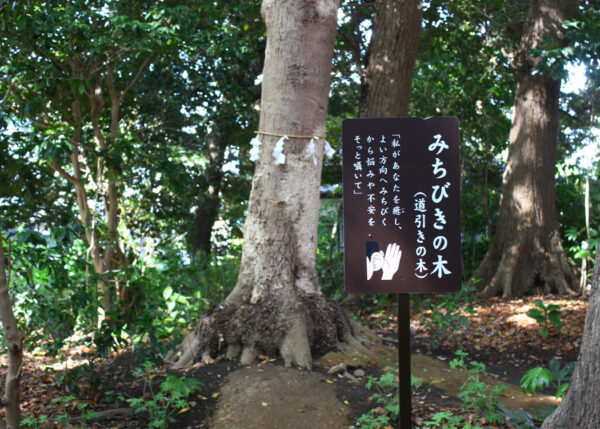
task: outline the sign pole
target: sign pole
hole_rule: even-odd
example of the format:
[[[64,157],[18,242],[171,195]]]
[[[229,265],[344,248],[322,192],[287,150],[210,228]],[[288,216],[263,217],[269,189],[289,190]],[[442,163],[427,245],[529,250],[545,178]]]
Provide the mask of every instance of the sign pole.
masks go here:
[[[411,372],[410,339],[410,294],[398,294],[398,338],[399,378],[399,429],[410,429],[412,424],[411,412],[412,407],[411,400]]]

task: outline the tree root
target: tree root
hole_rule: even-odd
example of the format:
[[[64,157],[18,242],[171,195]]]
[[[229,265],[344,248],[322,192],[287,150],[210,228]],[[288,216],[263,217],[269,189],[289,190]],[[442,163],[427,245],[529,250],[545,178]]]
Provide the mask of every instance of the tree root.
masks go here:
[[[115,409],[111,409],[100,411],[95,412],[94,417],[86,419],[89,421],[95,421],[123,419],[131,417],[135,414],[135,410],[132,408],[117,408]],[[81,416],[70,418],[71,423],[77,423],[82,420]]]
[[[276,296],[265,297],[255,304],[233,303],[228,302],[209,311],[202,319],[194,331],[188,335],[180,345],[166,357],[172,368],[183,368],[199,360],[206,362],[224,352],[228,359],[239,359],[243,365],[251,364],[259,354],[270,356],[280,356],[284,361],[286,367],[293,366],[310,369],[314,358],[318,358],[331,351],[342,350],[358,350],[362,353],[370,353],[367,346],[373,343],[373,337],[363,328],[347,316],[337,304],[319,295],[301,295],[295,303],[280,299]]]

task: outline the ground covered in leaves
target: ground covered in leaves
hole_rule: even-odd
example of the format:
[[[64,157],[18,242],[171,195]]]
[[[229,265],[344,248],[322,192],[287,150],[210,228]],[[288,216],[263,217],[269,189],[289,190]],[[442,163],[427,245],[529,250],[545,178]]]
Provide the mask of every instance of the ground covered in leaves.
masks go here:
[[[59,360],[39,353],[25,353],[22,381],[22,410],[29,427],[51,428],[58,427],[137,428],[149,427],[151,420],[148,412],[135,413],[131,405],[141,400],[149,403],[160,391],[160,386],[170,374],[170,380],[183,377],[199,379],[202,385],[191,393],[186,403],[170,409],[174,422],[168,427],[187,428],[211,427],[227,376],[234,371],[249,370],[260,377],[262,371],[281,365],[262,357],[252,368],[245,368],[224,359],[209,365],[197,365],[184,371],[169,374],[166,369],[156,366],[139,371],[140,363],[131,351],[122,350],[103,360],[96,357],[94,350],[83,345],[72,345]],[[547,366],[553,357],[564,363],[576,360],[582,334],[587,302],[582,299],[547,297],[530,297],[517,300],[491,299],[473,303],[473,313],[460,313],[469,321],[444,330],[429,323],[433,311],[438,311],[434,304],[413,312],[411,323],[413,362],[413,373],[433,374],[435,362],[448,363],[459,349],[468,354],[468,359],[486,364],[491,378],[518,385],[523,374],[532,367]],[[368,376],[379,377],[385,370],[383,363],[374,361],[364,367],[350,371],[344,376],[340,373],[327,374],[327,365],[315,369],[314,386],[331,387],[343,408],[338,411],[348,422],[355,422],[358,417],[377,406],[373,399],[373,391],[364,387]],[[413,389],[413,419],[416,427],[421,427],[436,413],[446,410],[458,415],[465,413],[460,400],[442,384],[437,385],[424,376],[422,385]],[[389,346],[397,347],[397,321],[394,304],[371,303],[352,306],[349,311],[378,333]],[[546,304],[560,305],[562,327],[551,326],[548,336],[540,335],[541,325],[526,314],[540,298]],[[318,405],[306,400],[290,405],[290,413],[298,415],[317,413]],[[262,414],[267,416],[274,401],[262,400],[257,406]],[[90,409],[99,412],[99,416],[92,418],[85,416]],[[6,357],[2,356],[0,363],[5,374]],[[523,395],[523,403],[536,400]],[[451,373],[446,366],[439,371]],[[466,418],[476,419],[467,413]],[[484,425],[486,421],[474,421]]]

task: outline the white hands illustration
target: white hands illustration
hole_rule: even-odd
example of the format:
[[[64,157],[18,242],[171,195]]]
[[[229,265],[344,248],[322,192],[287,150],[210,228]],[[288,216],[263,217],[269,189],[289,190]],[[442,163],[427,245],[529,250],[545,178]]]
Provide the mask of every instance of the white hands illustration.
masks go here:
[[[374,272],[381,270],[382,272],[382,280],[391,280],[398,270],[402,252],[401,251],[399,245],[395,243],[390,243],[387,247],[385,255],[383,251],[377,251],[371,254],[370,259],[367,255],[366,261],[367,269],[367,280],[370,280]]]
[[[402,253],[398,244],[394,243],[388,244],[384,258],[384,261],[382,269],[382,280],[391,280],[393,276],[398,270],[401,257]]]

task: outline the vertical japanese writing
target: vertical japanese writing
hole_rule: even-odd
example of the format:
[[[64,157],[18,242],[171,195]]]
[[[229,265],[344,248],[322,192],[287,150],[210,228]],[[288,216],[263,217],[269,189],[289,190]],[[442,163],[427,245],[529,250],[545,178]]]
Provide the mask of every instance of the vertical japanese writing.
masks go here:
[[[354,184],[353,193],[356,195],[362,195],[363,173],[363,169],[362,156],[361,151],[363,147],[359,136],[355,136],[354,141],[356,143],[355,147],[353,163],[354,175]]]
[[[400,187],[401,174],[400,170],[401,156],[400,134],[371,133],[363,135],[354,135],[355,150],[353,156],[353,170],[354,179],[353,194],[363,196],[366,200],[367,225],[372,228],[377,226],[401,228],[401,216],[405,213],[405,209],[401,206]]]
[[[417,278],[422,279],[429,275],[429,270],[427,267],[426,261],[423,259],[427,253],[425,230],[427,219],[427,211],[428,207],[427,200],[427,194],[423,192],[416,192],[413,197],[413,201],[414,205],[413,210],[415,214],[414,221],[417,229],[415,253],[416,253],[416,264],[414,273]]]
[[[432,186],[431,200],[434,205],[433,220],[433,227],[435,230],[435,235],[432,242],[432,246],[435,253],[433,263],[432,261],[433,268],[430,274],[441,278],[452,273],[447,267],[448,261],[444,253],[448,246],[448,240],[445,233],[446,221],[446,216],[440,205],[444,199],[449,198],[449,194],[450,182],[443,180],[446,177],[447,171],[444,165],[444,153],[449,147],[443,139],[441,134],[437,134],[433,136],[434,142],[430,143],[427,150],[432,153],[433,157],[432,172],[435,180]]]
[[[401,191],[400,183],[401,175],[400,167],[401,147],[400,141],[401,135],[399,134],[392,134],[391,137],[391,180],[392,204],[391,213],[394,227],[402,230],[401,216],[405,213],[405,209],[401,205],[400,193]]]

